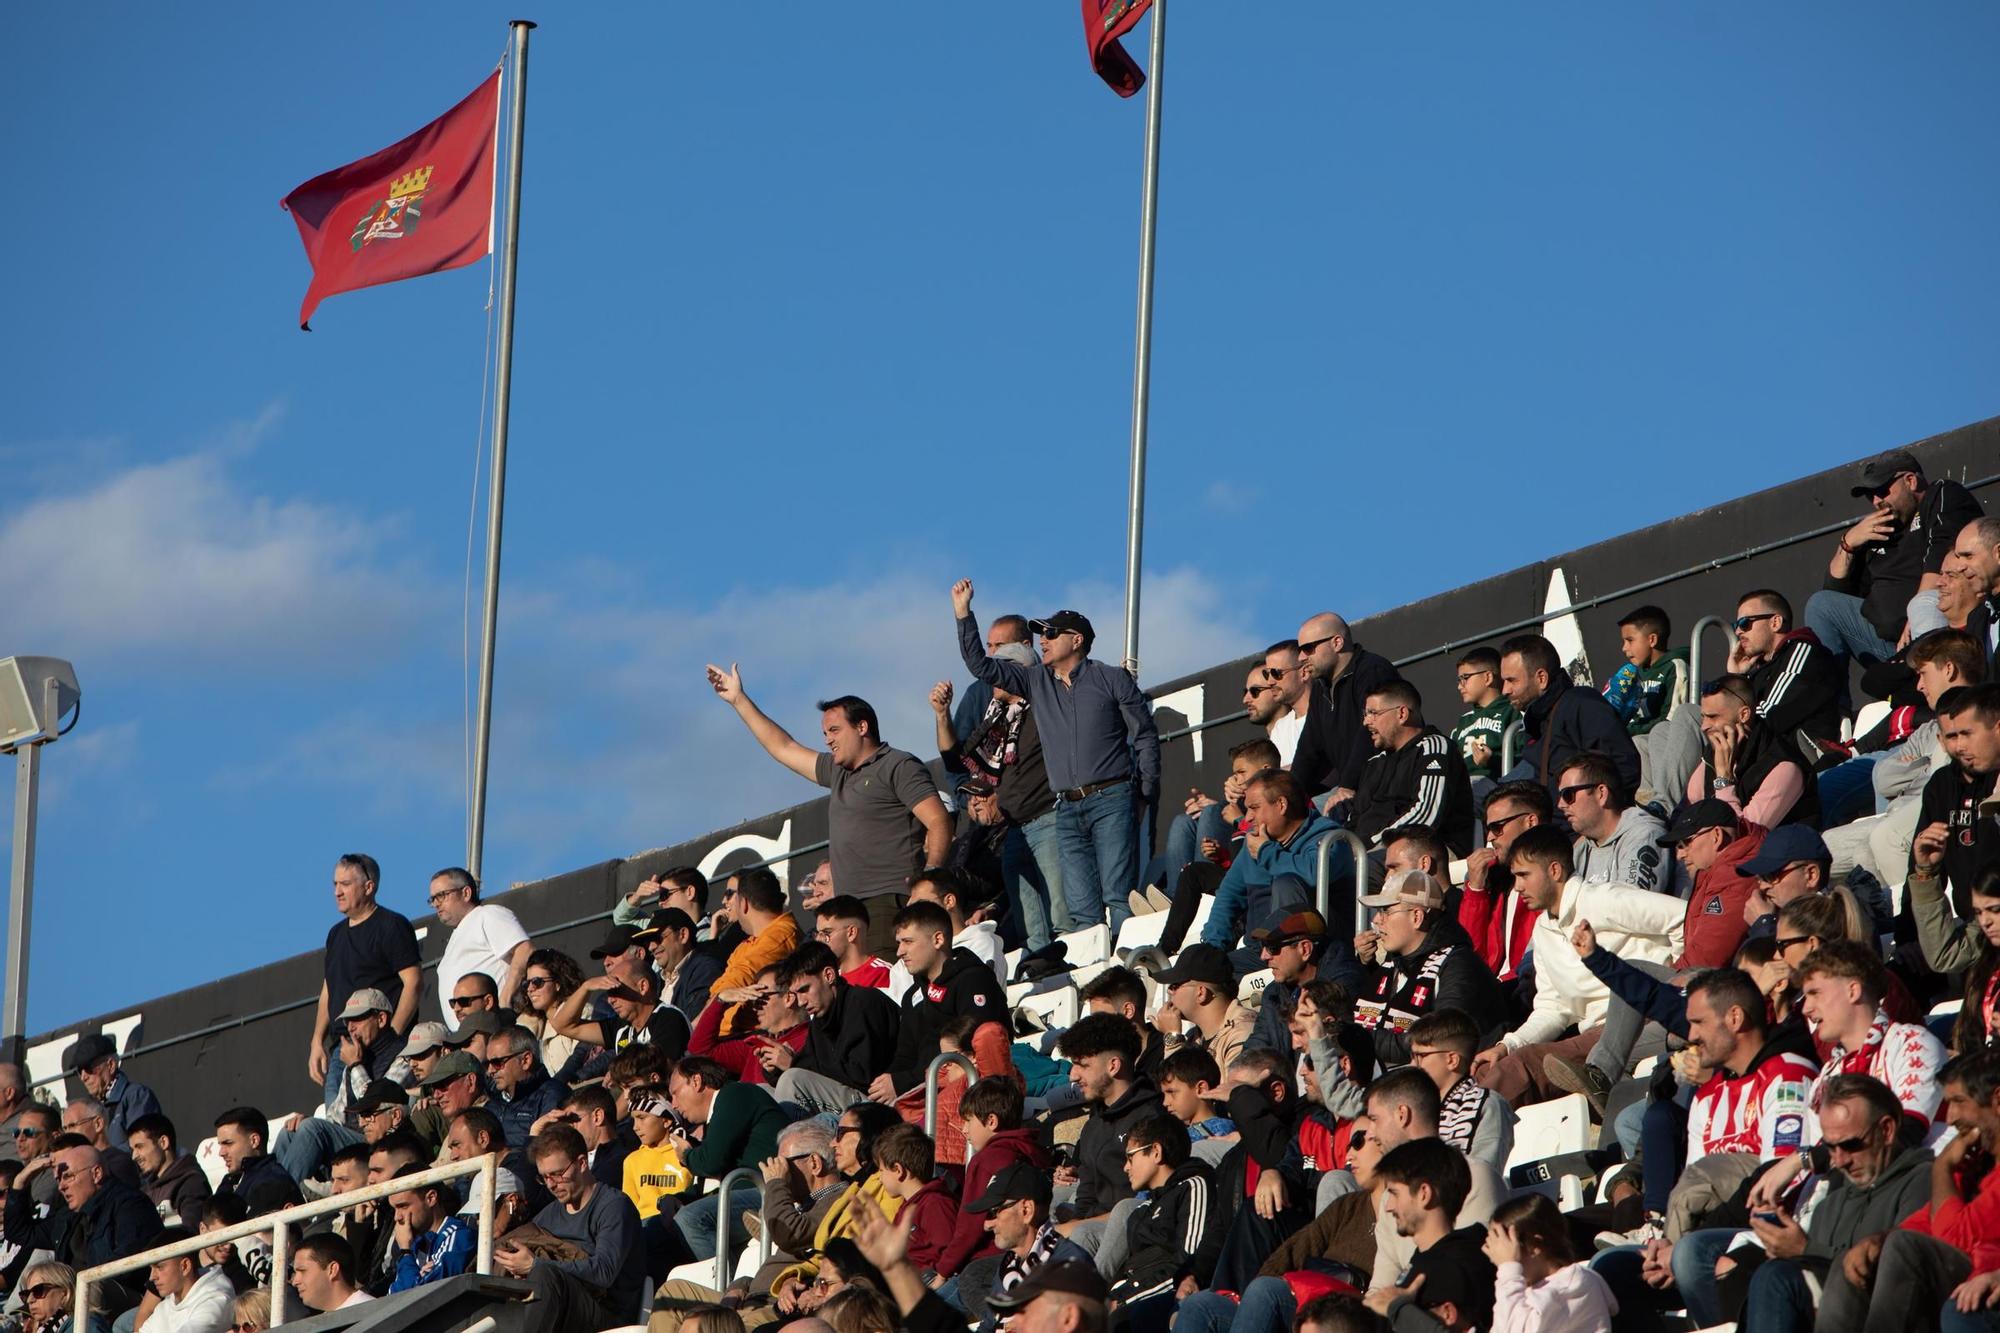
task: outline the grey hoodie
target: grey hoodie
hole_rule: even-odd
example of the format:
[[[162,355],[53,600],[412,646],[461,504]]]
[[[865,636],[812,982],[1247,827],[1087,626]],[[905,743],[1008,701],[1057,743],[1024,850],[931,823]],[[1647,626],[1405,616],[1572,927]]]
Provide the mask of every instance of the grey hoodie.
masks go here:
[[[1632,806],[1622,812],[1612,836],[1601,844],[1586,837],[1577,838],[1574,850],[1576,876],[1588,884],[1621,884],[1662,892],[1670,892],[1671,860],[1657,843],[1667,832],[1661,820],[1644,807]]]
[[[1895,1229],[1900,1222],[1930,1200],[1932,1152],[1925,1148],[1902,1148],[1874,1181],[1864,1186],[1854,1185],[1840,1172],[1832,1172],[1830,1189],[1814,1212],[1807,1233],[1806,1256],[1835,1261],[1862,1238]]]

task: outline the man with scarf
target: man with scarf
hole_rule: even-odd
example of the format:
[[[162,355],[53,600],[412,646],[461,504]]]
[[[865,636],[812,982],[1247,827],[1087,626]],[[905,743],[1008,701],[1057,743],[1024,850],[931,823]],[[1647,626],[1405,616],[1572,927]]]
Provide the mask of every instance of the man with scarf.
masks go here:
[[[1063,895],[1055,796],[1050,788],[1038,727],[1027,699],[1000,686],[979,684],[988,699],[979,715],[961,732],[952,712],[953,686],[941,681],[930,692],[941,762],[970,819],[970,828],[962,836],[996,860],[1008,902],[1008,929],[1031,951],[1048,945],[1056,933],[1069,931],[1072,925]],[[1025,667],[1035,664],[1034,650],[1023,642],[989,644],[991,656]]]

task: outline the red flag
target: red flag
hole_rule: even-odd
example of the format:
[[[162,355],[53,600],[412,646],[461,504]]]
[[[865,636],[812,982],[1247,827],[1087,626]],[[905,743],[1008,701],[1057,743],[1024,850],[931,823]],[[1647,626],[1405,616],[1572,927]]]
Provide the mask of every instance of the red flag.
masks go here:
[[[1121,97],[1132,97],[1144,85],[1145,75],[1135,60],[1123,49],[1119,39],[1134,27],[1150,6],[1151,0],[1082,0],[1082,16],[1093,68]]]
[[[476,262],[490,253],[500,75],[498,71],[449,112],[391,147],[307,181],[286,196],[281,205],[293,215],[314,274],[299,315],[303,329],[321,300],[332,294],[446,270]]]

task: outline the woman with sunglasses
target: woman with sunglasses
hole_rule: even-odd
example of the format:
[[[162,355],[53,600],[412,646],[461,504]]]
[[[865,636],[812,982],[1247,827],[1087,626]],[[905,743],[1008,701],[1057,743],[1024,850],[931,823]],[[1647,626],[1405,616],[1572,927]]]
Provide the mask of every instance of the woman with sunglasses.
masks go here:
[[[229,1333],[260,1333],[270,1327],[272,1314],[271,1293],[268,1288],[257,1288],[240,1293],[234,1300],[233,1319]]]
[[[579,1052],[577,1039],[555,1032],[549,1017],[583,982],[580,966],[565,953],[554,949],[539,949],[530,954],[523,976],[520,991],[516,997],[519,1023],[536,1034],[540,1042],[543,1065],[558,1078],[566,1078],[569,1063]]]
[[[31,1265],[22,1276],[19,1290],[29,1321],[26,1333],[71,1333],[73,1323],[71,1313],[75,1291],[75,1270],[66,1264],[49,1261]],[[93,1315],[87,1321],[88,1333],[108,1333],[109,1325],[100,1315]]]

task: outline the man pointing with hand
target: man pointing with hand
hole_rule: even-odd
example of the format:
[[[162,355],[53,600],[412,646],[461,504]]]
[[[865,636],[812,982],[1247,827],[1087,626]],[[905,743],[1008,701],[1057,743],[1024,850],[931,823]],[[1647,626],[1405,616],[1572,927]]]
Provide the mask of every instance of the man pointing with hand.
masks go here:
[[[973,583],[961,578],[951,590],[961,656],[973,677],[1028,699],[1037,720],[1049,785],[1056,797],[1064,895],[1077,927],[1108,920],[1114,935],[1130,913],[1127,898],[1139,876],[1138,804],[1157,799],[1160,776],[1159,741],[1150,703],[1127,672],[1089,658],[1095,630],[1082,614],[1067,609],[1029,624],[1040,640],[1041,665],[1030,667],[987,654],[972,611]]]

